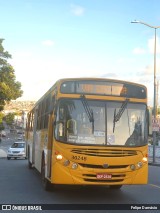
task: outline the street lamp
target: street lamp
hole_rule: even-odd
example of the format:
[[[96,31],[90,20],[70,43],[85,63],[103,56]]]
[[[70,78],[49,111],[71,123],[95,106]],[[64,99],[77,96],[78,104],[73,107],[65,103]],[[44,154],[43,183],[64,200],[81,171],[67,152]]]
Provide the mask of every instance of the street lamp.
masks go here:
[[[130,22],[133,23],[137,23],[145,25],[151,28],[155,29],[155,36],[154,51],[154,102],[153,106],[154,116],[154,121],[156,118],[156,112],[157,108],[156,97],[156,31],[159,27],[160,29],[160,26],[153,26],[148,24],[144,22],[135,20],[135,21]],[[153,131],[153,163],[155,163],[155,153],[156,137],[156,131]]]

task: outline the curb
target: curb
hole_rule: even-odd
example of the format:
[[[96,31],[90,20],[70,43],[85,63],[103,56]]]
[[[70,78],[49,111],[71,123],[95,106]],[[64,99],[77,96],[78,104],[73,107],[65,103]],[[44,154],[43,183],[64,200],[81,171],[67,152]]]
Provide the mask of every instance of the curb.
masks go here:
[[[0,149],[0,158],[6,158],[7,156],[6,152],[4,150]]]
[[[147,163],[149,164],[147,165],[156,166],[160,167],[160,163],[154,163],[150,162],[151,163]]]

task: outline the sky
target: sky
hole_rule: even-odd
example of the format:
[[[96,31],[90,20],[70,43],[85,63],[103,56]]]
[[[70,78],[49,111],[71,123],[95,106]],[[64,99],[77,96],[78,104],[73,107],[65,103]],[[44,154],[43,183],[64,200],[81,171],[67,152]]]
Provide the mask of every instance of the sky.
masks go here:
[[[139,23],[131,23],[131,21],[138,20],[153,26],[160,26],[160,0],[61,0],[0,0],[0,38],[4,38],[3,46],[13,57],[9,61],[15,70],[16,80],[22,83],[23,96],[17,100],[32,100],[37,101],[58,79],[70,77],[95,77],[125,80],[142,84],[148,87],[148,100],[149,105],[153,105],[154,77],[154,57],[155,29]],[[158,85],[160,78],[160,29],[157,29],[156,62],[156,80]],[[158,97],[160,96],[158,91]]]

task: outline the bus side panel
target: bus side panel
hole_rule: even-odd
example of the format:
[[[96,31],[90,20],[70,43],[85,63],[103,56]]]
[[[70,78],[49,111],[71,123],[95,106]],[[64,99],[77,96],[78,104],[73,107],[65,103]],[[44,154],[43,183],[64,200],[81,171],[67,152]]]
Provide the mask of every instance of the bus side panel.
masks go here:
[[[34,153],[35,157],[34,156],[35,160],[35,167],[40,173],[41,171],[41,152],[42,154],[41,147],[41,132],[40,131],[36,131],[35,142],[35,155]]]
[[[33,132],[31,131],[29,132],[28,133],[27,143],[27,147],[28,151],[27,149],[28,156],[28,160],[32,165],[33,161],[32,151],[33,141]]]

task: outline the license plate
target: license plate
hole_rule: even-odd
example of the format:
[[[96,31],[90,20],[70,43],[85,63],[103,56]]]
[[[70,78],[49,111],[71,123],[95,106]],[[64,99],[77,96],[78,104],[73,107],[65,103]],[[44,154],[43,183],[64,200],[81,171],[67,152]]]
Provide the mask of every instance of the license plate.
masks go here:
[[[103,173],[99,173],[96,175],[97,179],[111,179],[112,178],[112,174]]]

